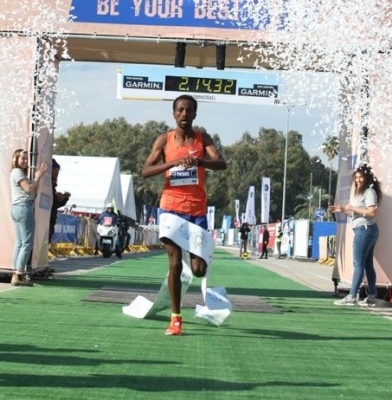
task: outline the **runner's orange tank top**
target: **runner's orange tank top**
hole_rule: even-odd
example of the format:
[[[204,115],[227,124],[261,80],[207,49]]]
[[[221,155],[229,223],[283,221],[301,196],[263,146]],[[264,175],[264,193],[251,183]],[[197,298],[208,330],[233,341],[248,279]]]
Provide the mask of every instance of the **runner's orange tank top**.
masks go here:
[[[206,215],[207,199],[205,187],[205,169],[202,167],[194,167],[185,169],[182,167],[175,167],[165,172],[165,183],[160,202],[160,208],[185,214],[196,216]],[[171,131],[167,133],[167,140],[165,152],[166,163],[179,158],[187,156],[196,157],[204,159],[204,150],[202,136],[202,132],[195,132],[196,136],[193,144],[188,146],[181,146],[176,143],[175,138],[175,131]]]

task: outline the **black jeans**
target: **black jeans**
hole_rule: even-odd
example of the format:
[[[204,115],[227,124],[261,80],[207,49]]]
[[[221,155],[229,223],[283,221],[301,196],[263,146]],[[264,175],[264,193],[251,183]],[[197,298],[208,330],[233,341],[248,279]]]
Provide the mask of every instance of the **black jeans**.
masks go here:
[[[267,244],[263,243],[262,248],[262,252],[261,257],[269,258],[268,257],[268,253]]]

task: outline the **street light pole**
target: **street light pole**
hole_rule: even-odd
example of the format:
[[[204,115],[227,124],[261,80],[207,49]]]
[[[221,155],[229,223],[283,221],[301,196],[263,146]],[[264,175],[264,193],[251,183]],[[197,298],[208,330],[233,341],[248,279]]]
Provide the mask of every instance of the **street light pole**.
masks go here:
[[[313,191],[313,172],[310,172],[310,180],[309,197],[309,204],[308,217],[310,221],[311,219],[312,212],[311,214],[312,209]]]
[[[318,190],[319,192],[319,199],[318,208],[321,209],[321,189],[320,186]]]
[[[286,195],[287,168],[288,139],[289,125],[289,116],[291,109],[294,106],[287,104],[286,105],[287,114],[286,117],[286,130],[285,141],[284,162],[283,184],[282,203],[282,213],[281,224],[283,230],[283,225],[285,217]]]
[[[332,170],[332,162],[330,162],[329,177],[328,195],[327,213],[327,221],[331,220],[330,219],[329,208],[331,204],[331,188]]]
[[[296,106],[303,106],[307,103],[295,104],[286,103],[282,102],[281,104],[286,106],[287,113],[286,118],[286,134],[285,141],[284,164],[283,182],[282,205],[282,214],[281,225],[283,229],[284,218],[285,219],[286,197],[287,172],[287,168],[288,148],[288,139],[289,125],[290,113],[292,109]]]

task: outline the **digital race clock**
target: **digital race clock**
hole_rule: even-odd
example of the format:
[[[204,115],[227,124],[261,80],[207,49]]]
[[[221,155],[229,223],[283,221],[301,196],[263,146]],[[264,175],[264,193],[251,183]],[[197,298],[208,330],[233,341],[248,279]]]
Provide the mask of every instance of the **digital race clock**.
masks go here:
[[[279,90],[279,83],[276,74],[270,72],[223,70],[212,69],[180,68],[165,66],[132,64],[123,66],[118,70],[117,93],[118,98],[123,99],[156,100],[173,100],[182,95],[189,95],[194,97],[197,101],[222,103],[270,105],[279,104],[278,94]]]
[[[204,77],[182,76],[165,76],[165,91],[185,92],[200,93],[218,94],[229,95],[236,95],[236,80],[232,79],[208,78]]]

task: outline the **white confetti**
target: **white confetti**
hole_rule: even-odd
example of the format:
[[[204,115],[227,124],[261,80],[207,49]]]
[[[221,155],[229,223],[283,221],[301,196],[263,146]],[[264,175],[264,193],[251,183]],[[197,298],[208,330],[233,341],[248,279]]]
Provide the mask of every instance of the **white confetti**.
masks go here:
[[[324,113],[313,134],[325,137],[347,131],[349,141],[351,132],[367,127],[370,132],[377,132],[377,143],[383,142],[380,156],[388,157],[392,149],[392,134],[389,120],[392,113],[389,96],[392,91],[392,64],[389,57],[392,38],[391,2],[383,0],[249,0],[240,4],[242,8],[232,8],[230,21],[245,29],[238,30],[239,41],[244,41],[238,60],[255,59],[254,68],[262,70],[267,65],[272,69],[283,71],[281,81],[285,96],[282,101],[297,103],[306,102],[309,113],[316,109]],[[61,15],[67,15],[64,1],[58,0],[49,5],[44,0],[19,0],[13,11],[5,16],[0,13],[0,20],[6,21],[11,28],[4,32],[0,52],[2,63],[11,67],[0,75],[0,92],[4,83],[15,82],[18,90],[1,99],[2,118],[0,122],[0,150],[7,145],[7,138],[23,126],[21,122],[7,119],[7,115],[15,115],[15,108],[23,110],[21,118],[27,122],[34,107],[34,121],[50,127],[56,114],[68,114],[79,105],[63,99],[75,93],[57,93],[57,72],[53,64],[56,54],[54,47],[61,48],[61,57],[70,57],[66,45],[68,23],[73,17],[61,19]],[[12,41],[7,42],[4,38],[12,39],[17,36],[17,32],[37,41],[40,51],[37,61],[35,101],[33,105],[27,94],[30,90],[28,83],[23,86],[22,71],[31,69],[30,61],[18,58]],[[363,138],[361,151],[365,152],[376,145],[369,134],[368,139]],[[28,50],[32,43],[20,43],[21,50]],[[51,106],[53,96],[57,97],[56,109]],[[6,4],[15,4],[15,0],[1,0]],[[249,20],[254,26],[249,28]]]
[[[57,83],[58,73],[56,65],[58,49],[62,49],[62,57],[67,56],[66,33],[66,28],[69,23],[68,17],[62,19],[61,15],[68,15],[64,2],[60,0],[48,4],[41,0],[19,0],[17,6],[13,0],[2,0],[5,5],[13,5],[5,8],[11,10],[5,15],[0,12],[0,20],[6,21],[9,28],[1,31],[0,59],[2,60],[2,65],[0,77],[0,93],[8,93],[0,97],[0,107],[2,111],[2,117],[0,121],[0,151],[6,151],[13,143],[12,137],[20,137],[20,133],[33,122],[37,132],[32,131],[30,136],[36,136],[39,129],[47,127],[51,131],[56,113],[62,111],[53,107],[57,94]],[[32,61],[30,56],[21,57],[20,54],[34,54],[35,50],[35,71],[32,71]],[[34,74],[34,88],[31,87],[31,80],[25,77],[29,70]],[[10,86],[15,86],[16,90],[9,90]],[[19,37],[25,38],[25,40],[15,40]],[[20,115],[19,119],[15,119],[14,115]],[[31,94],[33,89],[33,101]]]
[[[392,65],[390,58],[392,35],[392,9],[389,1],[381,0],[289,0],[266,0],[262,2],[255,0],[248,0],[242,11],[243,20],[240,24],[244,25],[251,18],[255,29],[249,31],[250,41],[242,46],[241,59],[245,59],[249,55],[257,53],[256,68],[262,69],[266,65],[277,70],[284,70],[282,81],[285,97],[283,101],[294,104],[299,103],[298,92],[304,98],[309,109],[319,109],[323,115],[315,133],[324,138],[328,135],[338,136],[345,131],[348,142],[354,130],[362,132],[365,126],[371,134],[362,134],[359,150],[364,156],[371,149],[376,148],[382,158],[388,159],[392,151],[392,128],[390,122],[392,111],[391,102],[389,98],[392,91]]]

